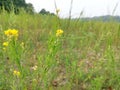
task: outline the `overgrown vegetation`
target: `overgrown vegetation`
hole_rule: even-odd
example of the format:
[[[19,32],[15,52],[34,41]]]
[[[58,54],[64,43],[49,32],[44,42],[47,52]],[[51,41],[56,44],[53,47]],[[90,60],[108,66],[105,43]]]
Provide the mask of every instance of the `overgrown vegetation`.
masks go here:
[[[61,19],[60,20],[59,15],[54,16],[35,14],[31,15],[25,12],[21,11],[19,15],[16,15],[14,12],[10,13],[2,12],[0,15],[0,74],[0,90],[119,90],[120,84],[120,41],[119,43],[120,37],[120,23],[112,21],[108,22],[96,21],[82,21],[79,19],[75,20]]]

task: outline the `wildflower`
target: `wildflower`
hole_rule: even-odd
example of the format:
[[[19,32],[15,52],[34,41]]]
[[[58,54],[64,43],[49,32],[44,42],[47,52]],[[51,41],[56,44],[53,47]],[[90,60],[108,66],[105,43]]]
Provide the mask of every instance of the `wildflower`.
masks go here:
[[[4,30],[4,34],[8,37],[10,38],[13,37],[18,37],[18,30],[13,29],[9,29],[5,31]]]
[[[20,72],[15,70],[13,71],[13,75],[18,76],[20,76]]]
[[[60,11],[60,9],[56,9],[56,12],[57,16]]]
[[[37,70],[38,66],[37,68],[37,65],[36,65],[32,67],[33,70]]]
[[[7,47],[9,43],[7,42],[3,42],[3,46]]]
[[[63,34],[63,30],[59,29],[58,29],[56,33],[57,38],[58,37],[62,35]]]

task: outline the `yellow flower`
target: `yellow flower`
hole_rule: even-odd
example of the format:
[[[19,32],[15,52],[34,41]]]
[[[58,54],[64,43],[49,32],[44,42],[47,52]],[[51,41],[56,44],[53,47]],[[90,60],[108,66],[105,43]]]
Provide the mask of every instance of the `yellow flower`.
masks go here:
[[[13,75],[18,76],[20,76],[20,72],[15,70],[13,71]]]
[[[18,37],[18,30],[13,29],[9,29],[5,31],[4,32],[4,33],[6,36],[11,38],[12,37]]]
[[[60,29],[58,29],[56,33],[57,38],[58,37],[62,35],[64,31]]]
[[[3,45],[3,46],[7,47],[9,43],[8,42],[4,42]]]

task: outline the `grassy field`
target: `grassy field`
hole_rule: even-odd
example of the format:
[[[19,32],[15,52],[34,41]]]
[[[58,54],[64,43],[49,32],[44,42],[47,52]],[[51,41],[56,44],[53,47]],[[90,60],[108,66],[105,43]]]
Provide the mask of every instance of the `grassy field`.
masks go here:
[[[112,21],[108,22],[96,21],[83,21],[79,19],[74,20],[62,19],[56,16],[39,15],[37,14],[30,15],[25,13],[26,12],[21,12],[18,16],[13,13],[9,13],[4,12],[0,14],[0,90],[120,90],[120,23]],[[15,29],[16,34],[9,33],[9,36],[6,32],[11,29]],[[64,31],[61,33],[56,34],[58,30]]]

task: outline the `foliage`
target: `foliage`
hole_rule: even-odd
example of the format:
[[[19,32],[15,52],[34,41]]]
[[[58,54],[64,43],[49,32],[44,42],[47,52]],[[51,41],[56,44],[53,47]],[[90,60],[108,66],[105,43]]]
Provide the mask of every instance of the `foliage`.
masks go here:
[[[28,4],[24,1],[26,0],[1,0],[0,2],[0,6],[1,10],[4,9],[8,12],[14,11],[16,14],[19,13],[19,9],[22,8],[24,8],[27,12],[31,13],[32,12],[33,14],[34,10],[34,9],[31,3],[28,3]]]
[[[4,12],[0,14],[0,69],[0,89],[3,90],[119,90],[120,86],[120,41],[119,43],[120,37],[120,23],[113,21],[108,22],[98,21],[83,21],[79,19],[75,20],[76,19],[63,19],[59,18],[59,14],[56,16],[37,14],[33,14],[33,15],[26,13],[21,12],[17,15],[13,13],[8,13]],[[67,26],[69,22],[69,27]]]

